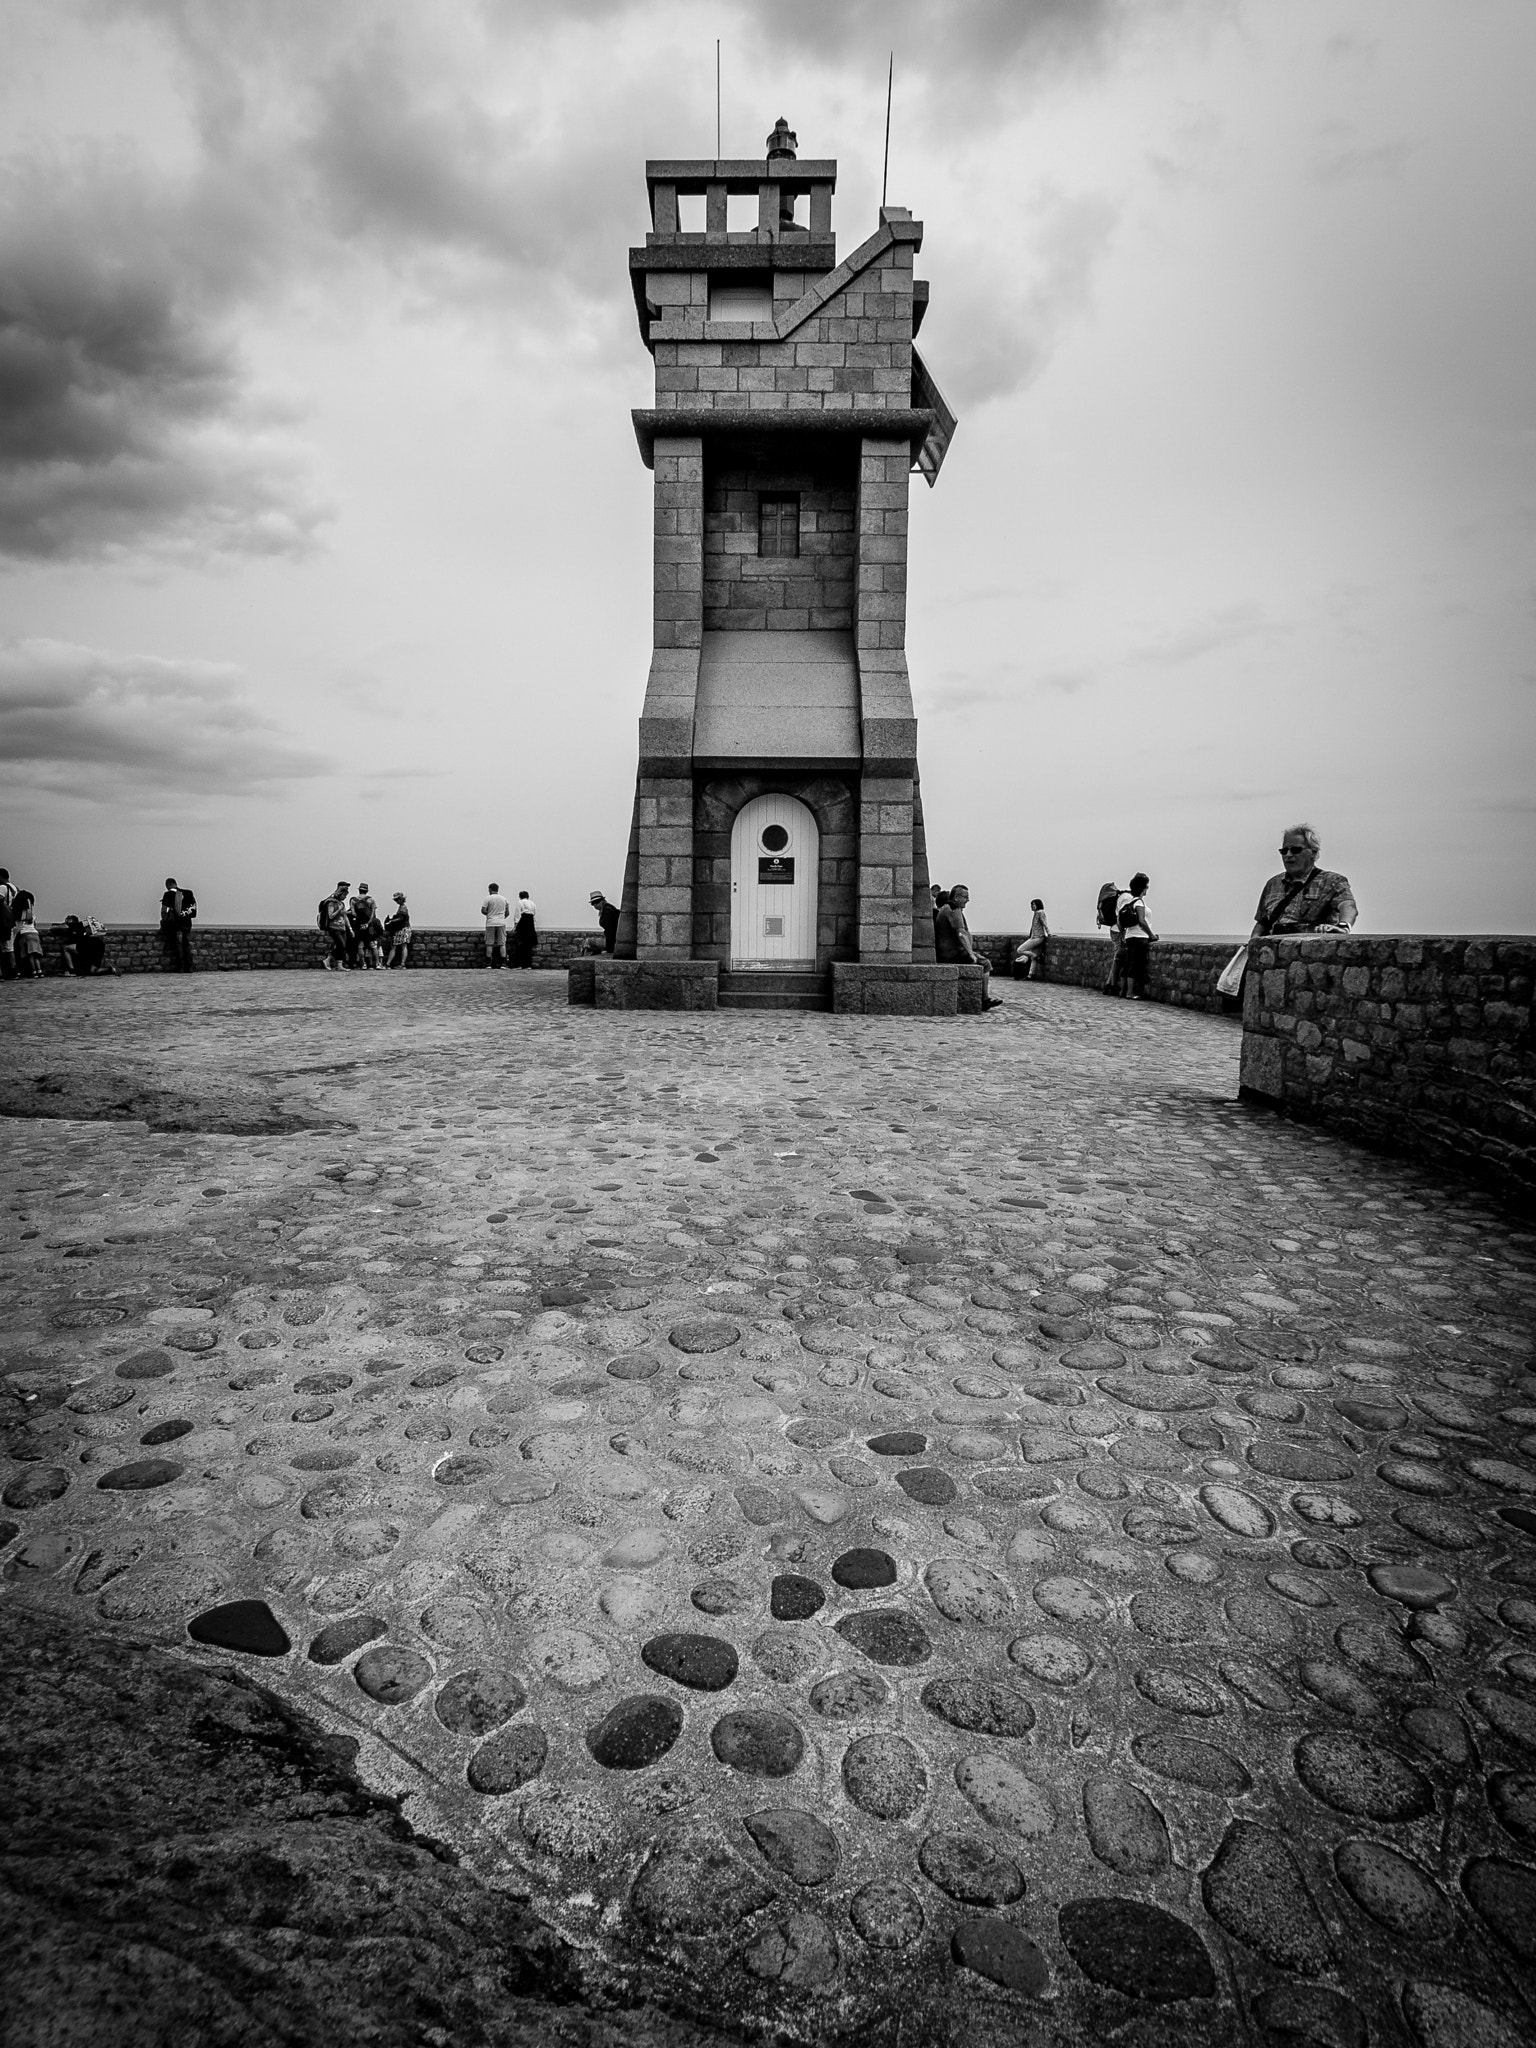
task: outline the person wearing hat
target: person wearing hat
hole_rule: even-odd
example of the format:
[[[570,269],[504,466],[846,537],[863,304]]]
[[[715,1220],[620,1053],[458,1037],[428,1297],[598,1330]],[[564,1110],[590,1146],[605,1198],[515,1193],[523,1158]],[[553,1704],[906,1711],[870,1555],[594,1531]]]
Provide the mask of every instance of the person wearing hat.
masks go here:
[[[404,892],[396,891],[393,895],[394,909],[384,921],[383,928],[389,951],[387,965],[390,969],[407,967],[412,934],[410,915]]]
[[[590,893],[589,900],[596,911],[602,935],[602,950],[610,956],[614,953],[620,913],[619,908],[608,901],[601,890],[595,890]]]

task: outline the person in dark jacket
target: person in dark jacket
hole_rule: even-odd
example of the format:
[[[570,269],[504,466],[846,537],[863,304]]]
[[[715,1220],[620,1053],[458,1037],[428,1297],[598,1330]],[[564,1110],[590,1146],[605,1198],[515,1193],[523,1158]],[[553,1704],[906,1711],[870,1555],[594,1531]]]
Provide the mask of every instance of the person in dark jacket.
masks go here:
[[[601,890],[593,890],[589,899],[597,915],[602,935],[602,950],[610,956],[614,953],[620,913],[619,908],[608,901]]]
[[[536,917],[535,907],[526,890],[521,890],[514,908],[511,935],[510,964],[513,968],[532,969],[533,953],[537,944]]]
[[[190,889],[180,888],[174,877],[167,877],[160,905],[160,929],[170,948],[174,964],[183,972],[193,971],[194,965],[191,942],[192,925],[197,913],[195,895]]]

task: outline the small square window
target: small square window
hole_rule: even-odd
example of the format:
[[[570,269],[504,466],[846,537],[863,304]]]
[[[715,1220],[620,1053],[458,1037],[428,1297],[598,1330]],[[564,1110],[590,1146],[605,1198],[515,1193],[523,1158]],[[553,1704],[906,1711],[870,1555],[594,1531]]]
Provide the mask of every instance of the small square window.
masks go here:
[[[797,557],[799,553],[800,508],[798,495],[762,495],[759,501],[759,554],[763,557]]]

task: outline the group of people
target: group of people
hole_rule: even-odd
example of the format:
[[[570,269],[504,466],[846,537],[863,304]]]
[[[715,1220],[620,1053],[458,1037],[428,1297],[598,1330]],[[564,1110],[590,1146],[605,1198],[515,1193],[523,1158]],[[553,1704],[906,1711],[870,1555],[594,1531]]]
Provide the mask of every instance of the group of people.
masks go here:
[[[1101,886],[1097,901],[1097,925],[1110,931],[1112,950],[1110,971],[1103,992],[1133,1000],[1144,1000],[1151,944],[1158,936],[1148,922],[1146,900],[1151,878],[1143,871],[1136,872],[1125,890],[1112,881]]]
[[[35,898],[33,893],[12,884],[8,869],[0,868],[0,976],[7,980],[18,978],[40,978],[43,973],[41,936],[35,920]]]
[[[515,906],[499,893],[499,883],[491,882],[480,912],[485,920],[486,968],[499,969],[508,964],[515,969],[531,969],[538,940],[535,905],[526,890],[520,891]]]
[[[1320,867],[1321,836],[1310,824],[1300,823],[1284,830],[1279,851],[1283,871],[1264,882],[1247,945],[1263,937],[1351,931],[1359,912],[1346,875]],[[1112,947],[1110,971],[1103,992],[1137,1001],[1145,998],[1151,944],[1159,938],[1146,917],[1150,876],[1138,871],[1124,890],[1108,881],[1099,890],[1096,923],[1110,932]],[[1236,1005],[1246,964],[1246,944],[1227,966],[1220,984],[1224,996]],[[1036,925],[1043,925],[1043,906],[1035,900]],[[1027,950],[1035,935],[1033,930],[1021,953]]]
[[[1350,931],[1358,917],[1357,906],[1346,876],[1320,867],[1321,836],[1304,822],[1286,829],[1279,849],[1283,870],[1263,885],[1249,942],[1268,935]],[[390,913],[383,915],[368,883],[339,882],[317,907],[317,928],[330,942],[323,965],[329,971],[407,967],[414,933],[405,892],[394,891]],[[1145,1000],[1151,947],[1158,939],[1146,912],[1151,877],[1138,870],[1125,888],[1107,881],[1097,895],[1096,924],[1111,935],[1111,960],[1103,992],[1133,1000]],[[535,906],[525,889],[511,902],[492,881],[482,906],[486,967],[531,968],[538,941]],[[12,884],[8,870],[0,867],[0,979],[39,978],[44,974],[42,935],[36,922],[34,894]],[[990,989],[991,960],[976,950],[965,915],[971,893],[964,884],[932,888],[935,957],[939,962],[966,963],[986,969],[983,1003],[996,1008]],[[192,932],[198,905],[193,891],[167,876],[159,910],[160,929],[176,969],[193,971]],[[106,929],[98,920],[72,914],[63,921],[60,961],[66,974],[113,974],[106,960]],[[1051,936],[1042,898],[1034,898],[1029,932],[1014,951],[1013,972],[1020,978],[1039,978]],[[614,953],[621,911],[599,889],[589,894],[600,927],[592,949]],[[1235,1000],[1245,962],[1241,948],[1222,978],[1223,993]]]
[[[361,882],[355,892],[344,879],[317,905],[317,928],[329,941],[329,950],[321,965],[328,971],[372,970],[407,966],[412,935],[410,915],[404,891],[393,892],[393,909],[383,919],[368,882]]]

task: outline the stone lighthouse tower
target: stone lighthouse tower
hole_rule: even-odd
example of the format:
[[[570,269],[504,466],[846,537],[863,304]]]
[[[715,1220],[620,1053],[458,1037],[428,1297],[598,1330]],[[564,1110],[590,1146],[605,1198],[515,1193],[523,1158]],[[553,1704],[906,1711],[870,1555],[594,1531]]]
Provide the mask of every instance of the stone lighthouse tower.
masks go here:
[[[929,297],[913,270],[923,228],[904,208],[883,207],[876,232],[839,263],[832,223],[836,162],[797,159],[795,136],[780,119],[760,160],[649,161],[651,231],[629,259],[641,338],[655,360],[655,405],[632,415],[641,456],[654,473],[654,627],[616,956],[571,990],[606,1007],[777,1007],[939,1013],[955,1010],[960,971],[935,964],[915,725],[905,650],[909,476],[914,467],[934,484],[955,423],[914,345]]]

